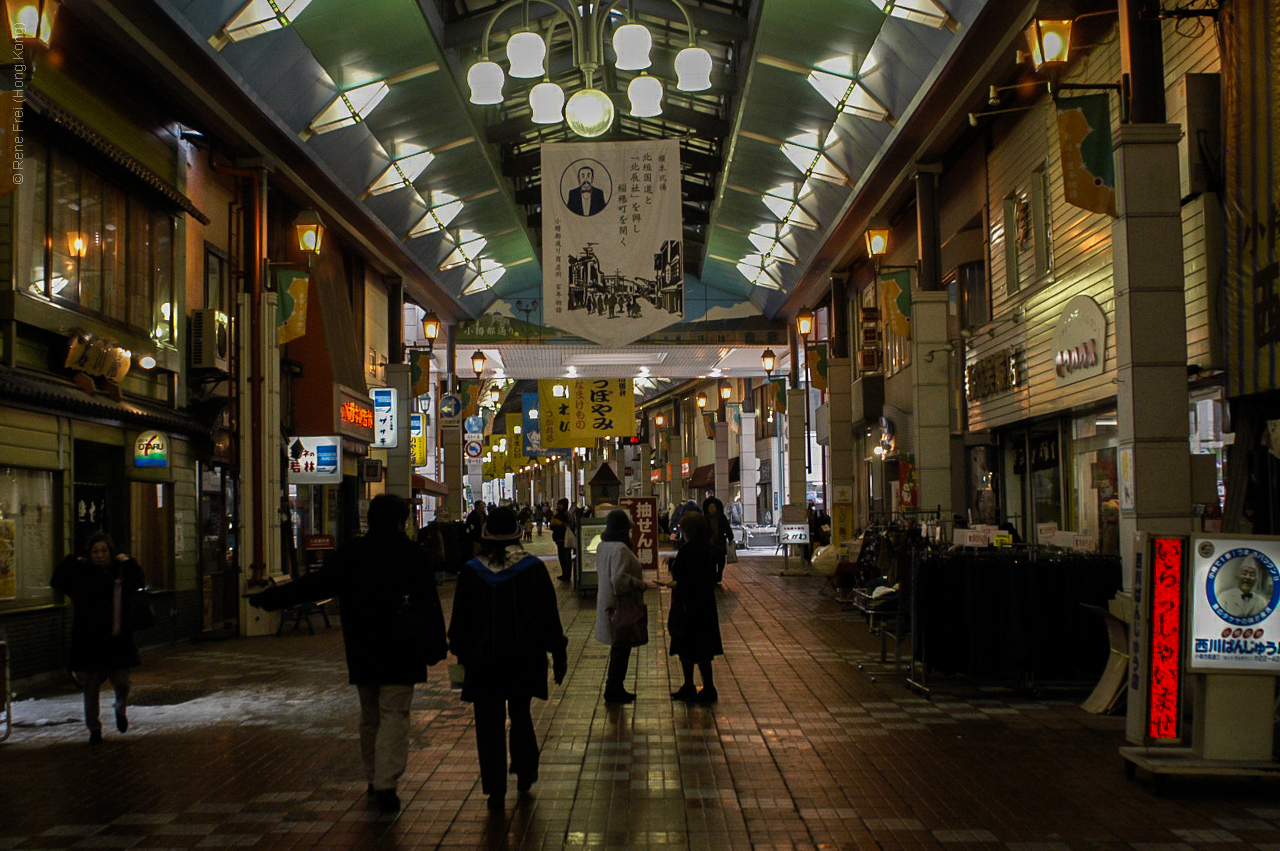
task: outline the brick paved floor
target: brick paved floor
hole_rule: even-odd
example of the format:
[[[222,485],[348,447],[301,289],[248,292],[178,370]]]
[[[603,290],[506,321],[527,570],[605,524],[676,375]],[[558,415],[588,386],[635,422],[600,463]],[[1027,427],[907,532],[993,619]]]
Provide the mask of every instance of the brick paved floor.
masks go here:
[[[415,696],[410,764],[400,788],[406,807],[397,817],[380,816],[367,805],[358,757],[354,689],[346,684],[339,628],[154,650],[136,672],[129,734],[116,735],[108,720],[105,744],[89,747],[77,695],[67,690],[18,701],[14,736],[0,747],[0,849],[408,848],[419,849],[928,849],[1036,851],[1238,849],[1280,850],[1280,786],[1271,782],[1174,780],[1161,789],[1125,778],[1122,768],[1123,718],[1090,716],[1077,706],[1083,694],[1041,700],[1000,692],[918,695],[879,661],[879,644],[856,613],[841,610],[816,577],[779,576],[783,559],[760,549],[729,570],[719,602],[727,655],[715,664],[720,703],[690,708],[668,699],[680,678],[660,639],[642,649],[633,670],[636,705],[607,707],[600,699],[608,650],[590,638],[595,603],[561,586],[561,611],[570,640],[570,675],[534,713],[543,750],[541,780],[527,797],[510,792],[505,814],[491,816],[480,793],[469,707],[459,703],[440,664]],[[654,639],[662,637],[669,591],[649,595]]]

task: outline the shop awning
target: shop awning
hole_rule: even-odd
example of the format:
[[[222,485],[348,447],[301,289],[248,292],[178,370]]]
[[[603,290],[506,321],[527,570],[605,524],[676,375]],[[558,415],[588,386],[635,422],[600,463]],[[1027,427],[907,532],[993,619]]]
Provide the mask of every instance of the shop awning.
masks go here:
[[[694,470],[689,482],[689,488],[698,488],[713,487],[715,482],[715,464],[711,464],[698,467]]]
[[[714,487],[715,481],[715,464],[697,467],[690,478],[689,487],[694,488]],[[734,457],[730,459],[728,481],[733,482],[740,481],[740,457]]]
[[[421,491],[433,496],[440,497],[447,497],[449,493],[449,488],[442,483],[437,481],[415,473],[412,476],[412,489],[415,491]]]

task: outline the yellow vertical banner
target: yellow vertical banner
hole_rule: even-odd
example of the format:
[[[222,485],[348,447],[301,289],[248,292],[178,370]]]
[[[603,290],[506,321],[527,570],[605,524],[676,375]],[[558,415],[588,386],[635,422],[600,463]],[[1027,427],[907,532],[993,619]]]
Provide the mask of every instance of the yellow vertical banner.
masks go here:
[[[523,413],[518,414],[505,414],[506,432],[508,439],[508,451],[514,466],[518,468],[527,463],[527,457],[524,453],[524,442],[522,433],[517,434],[517,428],[523,430]]]
[[[276,271],[276,286],[279,297],[277,305],[277,345],[282,345],[305,335],[309,285],[309,277],[307,272],[288,270]]]
[[[911,339],[911,275],[909,271],[899,271],[897,272],[880,272],[880,276],[885,319],[890,331],[905,339]]]
[[[600,438],[630,436],[635,434],[634,398],[631,379],[575,379],[571,380],[539,380],[540,414],[542,425],[542,445],[547,448],[571,448],[581,446],[591,446]],[[555,396],[554,385],[565,387],[565,395]]]
[[[419,413],[412,413],[410,417],[410,445],[411,457],[413,466],[424,466],[427,462],[426,440],[423,416]]]

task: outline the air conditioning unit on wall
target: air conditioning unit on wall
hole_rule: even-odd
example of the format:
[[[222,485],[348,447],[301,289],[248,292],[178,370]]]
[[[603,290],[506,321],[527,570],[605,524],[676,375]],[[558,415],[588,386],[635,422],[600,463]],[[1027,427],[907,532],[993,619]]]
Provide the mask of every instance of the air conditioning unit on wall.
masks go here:
[[[190,342],[190,368],[205,370],[211,369],[227,372],[229,367],[230,340],[229,335],[229,320],[227,314],[215,309],[202,309],[194,311],[191,315]]]

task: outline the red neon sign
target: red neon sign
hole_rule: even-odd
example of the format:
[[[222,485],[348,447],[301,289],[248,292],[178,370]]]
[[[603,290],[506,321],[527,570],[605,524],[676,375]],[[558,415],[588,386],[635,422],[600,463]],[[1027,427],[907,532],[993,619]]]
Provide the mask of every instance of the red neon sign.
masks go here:
[[[347,401],[340,406],[340,415],[343,422],[370,429],[374,428],[374,416],[372,408],[366,407],[351,401]]]
[[[1182,538],[1156,538],[1153,545],[1153,568],[1151,580],[1152,614],[1150,633],[1151,676],[1148,697],[1148,734],[1151,739],[1166,740],[1179,738],[1181,686],[1181,605],[1183,597],[1183,554],[1185,542]]]

